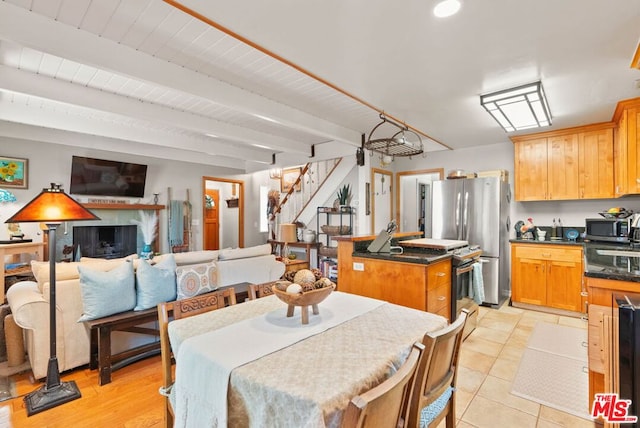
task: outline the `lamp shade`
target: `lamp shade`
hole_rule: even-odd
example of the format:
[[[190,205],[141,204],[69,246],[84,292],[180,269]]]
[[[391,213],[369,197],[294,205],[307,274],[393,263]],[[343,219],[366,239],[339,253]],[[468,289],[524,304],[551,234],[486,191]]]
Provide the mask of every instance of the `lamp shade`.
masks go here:
[[[287,243],[292,242],[297,242],[296,225],[291,223],[289,224],[284,224],[280,224],[279,229],[280,241]]]
[[[59,184],[51,183],[51,188],[44,188],[42,192],[6,221],[6,223],[31,222],[57,223],[67,221],[90,220],[99,220],[99,218],[65,193]]]

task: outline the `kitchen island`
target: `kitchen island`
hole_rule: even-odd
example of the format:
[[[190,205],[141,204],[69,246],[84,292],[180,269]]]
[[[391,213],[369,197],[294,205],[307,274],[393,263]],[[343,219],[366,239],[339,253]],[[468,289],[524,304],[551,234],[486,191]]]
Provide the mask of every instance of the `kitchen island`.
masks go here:
[[[451,253],[438,254],[419,248],[404,248],[404,253],[371,253],[366,249],[375,239],[377,235],[362,235],[358,236],[336,236],[332,238],[338,242],[338,290],[378,299],[420,310],[436,313],[451,319]],[[393,234],[391,246],[398,246],[402,241],[422,237],[422,232],[401,232]]]

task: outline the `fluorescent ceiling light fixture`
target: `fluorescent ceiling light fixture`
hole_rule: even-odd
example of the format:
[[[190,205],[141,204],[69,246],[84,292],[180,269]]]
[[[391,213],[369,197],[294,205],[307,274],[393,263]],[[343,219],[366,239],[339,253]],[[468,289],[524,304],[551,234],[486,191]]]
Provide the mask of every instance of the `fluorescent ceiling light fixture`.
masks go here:
[[[443,0],[436,4],[433,10],[434,15],[439,18],[443,18],[451,16],[455,14],[460,10],[461,6],[461,2],[458,0]]]
[[[212,138],[219,138],[218,136],[214,134],[207,133],[204,135]]]
[[[552,124],[550,111],[541,82],[539,81],[533,83],[480,96],[481,104],[494,118],[506,132],[512,132],[527,129],[549,126]]]

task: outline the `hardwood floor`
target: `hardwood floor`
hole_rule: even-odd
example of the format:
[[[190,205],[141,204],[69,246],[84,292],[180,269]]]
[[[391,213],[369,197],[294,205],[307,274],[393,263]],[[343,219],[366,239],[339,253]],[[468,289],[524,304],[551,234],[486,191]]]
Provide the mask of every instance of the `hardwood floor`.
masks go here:
[[[155,356],[125,367],[113,373],[111,383],[103,386],[98,386],[98,372],[87,369],[76,370],[62,376],[63,381],[74,380],[81,392],[82,397],[76,400],[28,417],[26,413],[23,396],[38,388],[41,384],[32,384],[28,374],[16,375],[16,391],[20,397],[0,403],[0,411],[9,405],[11,414],[11,425],[6,427],[0,423],[0,428],[68,428],[83,427],[100,428],[105,427],[148,428],[163,427],[163,398],[158,391],[161,381],[160,356]]]

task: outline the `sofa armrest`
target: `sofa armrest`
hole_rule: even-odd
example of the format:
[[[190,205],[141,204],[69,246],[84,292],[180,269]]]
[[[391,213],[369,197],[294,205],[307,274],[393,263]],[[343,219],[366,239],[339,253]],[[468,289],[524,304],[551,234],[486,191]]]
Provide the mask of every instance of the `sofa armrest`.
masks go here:
[[[286,269],[286,265],[280,261],[274,259],[274,263],[270,271],[270,278],[272,278],[272,280],[276,280],[281,278],[284,274]]]
[[[32,330],[43,325],[48,325],[48,302],[39,291],[37,283],[32,281],[22,281],[12,285],[7,292],[6,297],[16,324],[22,328]]]

